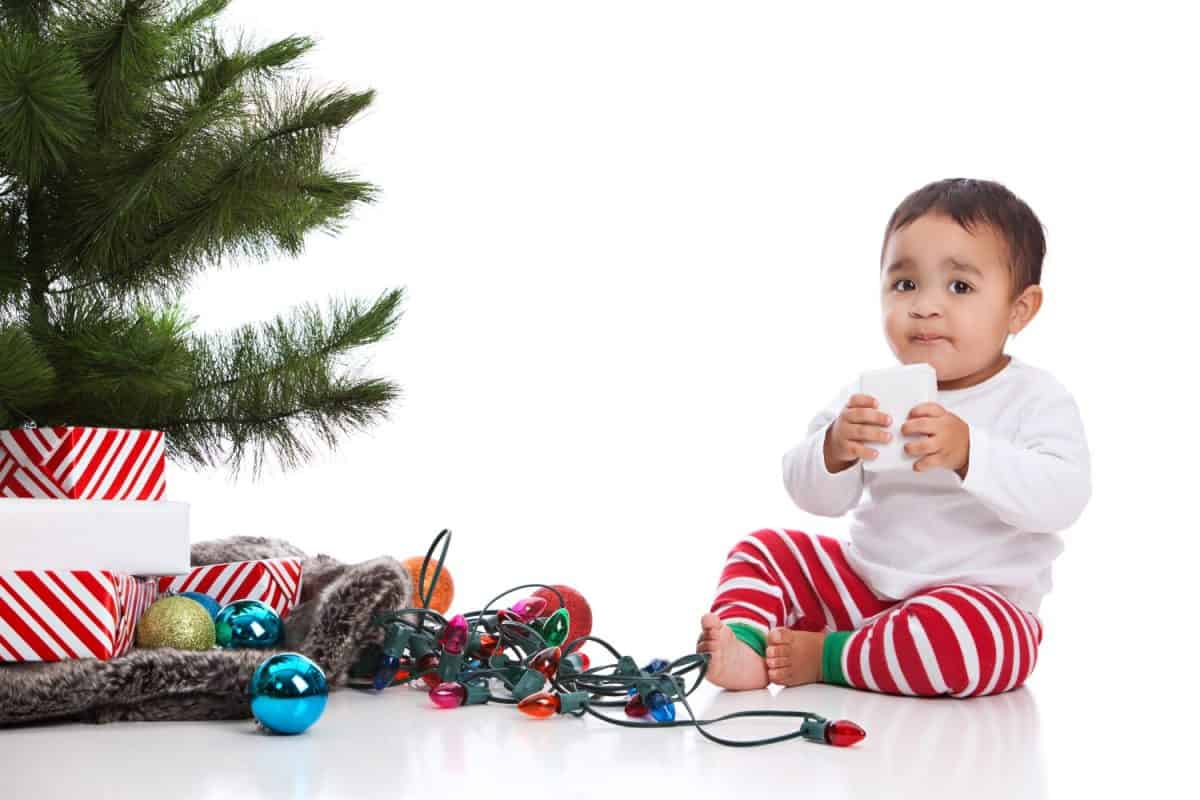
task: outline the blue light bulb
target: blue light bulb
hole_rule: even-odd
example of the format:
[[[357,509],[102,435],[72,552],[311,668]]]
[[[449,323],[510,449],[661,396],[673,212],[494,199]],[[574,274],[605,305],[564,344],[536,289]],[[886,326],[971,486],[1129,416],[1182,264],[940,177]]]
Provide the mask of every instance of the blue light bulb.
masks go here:
[[[374,678],[373,685],[376,690],[381,690],[387,687],[393,679],[399,667],[400,663],[399,657],[385,654],[381,659],[379,668],[376,673]]]
[[[651,716],[658,722],[667,722],[675,720],[675,709],[674,704],[666,700],[665,695],[657,691],[651,693],[649,704]]]

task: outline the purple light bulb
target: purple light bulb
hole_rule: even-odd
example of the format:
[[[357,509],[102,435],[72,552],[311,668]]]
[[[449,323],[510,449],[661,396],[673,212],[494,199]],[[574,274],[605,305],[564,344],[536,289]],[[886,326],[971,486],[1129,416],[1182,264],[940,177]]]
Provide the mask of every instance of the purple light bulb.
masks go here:
[[[458,614],[448,621],[439,642],[447,654],[457,655],[462,653],[468,641],[468,626],[464,615]]]
[[[433,703],[440,708],[455,708],[463,705],[467,696],[467,690],[463,685],[456,682],[444,682],[435,687],[430,691],[429,695]]]
[[[538,617],[539,614],[545,609],[547,602],[544,598],[537,596],[532,596],[521,599],[512,605],[510,610],[519,616],[523,622],[527,624]]]

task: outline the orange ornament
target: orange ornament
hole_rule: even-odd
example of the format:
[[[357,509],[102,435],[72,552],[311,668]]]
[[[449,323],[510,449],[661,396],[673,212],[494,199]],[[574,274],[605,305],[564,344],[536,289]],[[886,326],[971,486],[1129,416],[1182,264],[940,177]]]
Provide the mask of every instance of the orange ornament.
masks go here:
[[[429,589],[437,564],[436,560],[431,560],[426,570],[425,581],[420,591],[416,589],[424,560],[424,556],[416,556],[400,562],[410,575],[414,589],[414,595],[411,602],[411,607],[419,608],[422,604],[421,597]],[[454,583],[448,568],[443,564],[437,583],[429,602],[430,609],[444,615],[452,604],[454,593]]]

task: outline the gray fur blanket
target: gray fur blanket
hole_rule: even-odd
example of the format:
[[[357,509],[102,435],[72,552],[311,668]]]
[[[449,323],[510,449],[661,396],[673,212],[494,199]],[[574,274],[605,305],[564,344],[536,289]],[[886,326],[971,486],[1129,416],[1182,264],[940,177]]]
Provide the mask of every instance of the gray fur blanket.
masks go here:
[[[59,721],[108,722],[120,720],[197,720],[250,718],[247,686],[257,666],[273,653],[288,651],[304,653],[322,667],[332,689],[344,684],[351,665],[365,646],[382,640],[383,629],[370,623],[374,614],[410,606],[413,582],[398,561],[384,557],[349,566],[322,554],[310,557],[285,541],[258,537],[234,537],[192,545],[192,566],[275,557],[298,557],[302,559],[301,597],[285,622],[285,642],[279,650],[215,649],[204,651],[135,648],[112,661],[82,660],[45,663],[0,664],[0,727]]]

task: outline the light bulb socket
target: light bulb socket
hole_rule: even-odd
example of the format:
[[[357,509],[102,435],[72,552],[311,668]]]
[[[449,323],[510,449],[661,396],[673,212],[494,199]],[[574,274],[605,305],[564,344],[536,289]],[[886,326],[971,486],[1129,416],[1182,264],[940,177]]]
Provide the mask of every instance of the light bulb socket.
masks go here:
[[[490,698],[490,690],[486,681],[482,682],[473,681],[465,684],[466,692],[466,698],[462,705],[485,704]]]
[[[438,674],[441,679],[445,681],[456,681],[462,669],[464,658],[463,654],[452,654],[443,652],[440,658],[438,666]]]
[[[632,657],[628,656],[621,656],[618,661],[615,673],[616,675],[637,676],[641,675],[641,671]]]
[[[826,731],[830,723],[828,719],[814,715],[814,717],[806,718],[802,723],[800,729],[800,735],[805,739],[823,744],[827,744]]]
[[[424,656],[433,653],[437,653],[438,649],[428,634],[411,634],[408,643],[408,648],[411,656],[415,662]]]
[[[589,698],[589,693],[585,691],[576,691],[559,694],[560,704],[559,714],[564,714],[582,710],[587,705]]]
[[[384,653],[390,656],[397,657],[401,656],[408,645],[412,634],[411,629],[399,623],[393,623],[389,627],[382,646]]]
[[[546,680],[544,675],[536,670],[528,669],[523,669],[523,673],[513,686],[512,691],[513,697],[519,701],[542,690]]]

